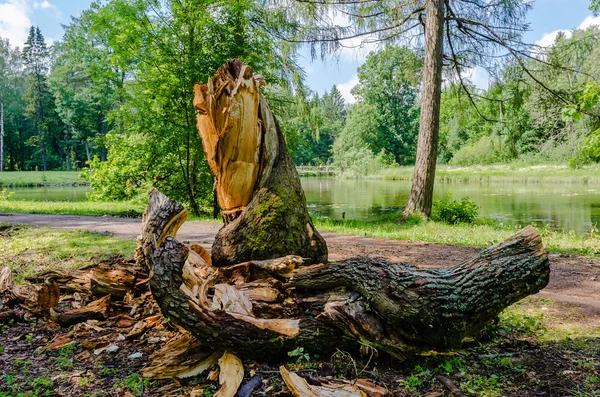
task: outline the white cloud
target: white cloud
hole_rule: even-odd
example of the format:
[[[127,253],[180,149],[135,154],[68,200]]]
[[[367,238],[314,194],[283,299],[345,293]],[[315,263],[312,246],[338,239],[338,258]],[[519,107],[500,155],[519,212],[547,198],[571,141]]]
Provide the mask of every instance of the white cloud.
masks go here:
[[[12,46],[17,46],[22,47],[27,38],[28,32],[31,25],[31,21],[28,16],[29,8],[25,0],[9,0],[0,3],[0,37],[9,39]]]
[[[590,15],[586,17],[578,27],[578,29],[585,29],[591,26],[600,26],[600,16],[596,17]]]
[[[462,73],[463,77],[467,79],[474,85],[478,88],[482,90],[487,90],[489,87],[489,79],[490,77],[488,72],[484,69],[478,66],[477,67],[466,70]]]
[[[41,8],[42,9],[56,9],[56,6],[52,4],[48,1],[47,0],[43,0],[40,4],[39,2],[34,2],[33,5],[35,9]]]
[[[378,50],[378,39],[376,35],[372,34],[367,34],[367,35],[341,40],[340,43],[341,47],[340,54],[343,60],[350,62],[360,62],[364,61],[370,52]],[[340,12],[331,11],[329,17],[333,25],[340,27],[347,27],[352,25],[348,17]],[[350,33],[347,35],[351,35],[354,33]]]
[[[559,33],[561,33],[561,32],[567,36],[565,37],[570,37],[571,35],[571,31],[569,30],[559,29],[561,30],[557,30],[547,33],[544,34],[541,39],[537,40],[534,44],[541,47],[548,47],[553,45]]]
[[[340,92],[346,103],[351,104],[356,103],[356,98],[352,95],[351,90],[358,84],[359,80],[358,75],[354,75],[349,81],[335,85]]]
[[[560,29],[544,34],[540,39],[535,42],[536,45],[542,47],[549,47],[553,45],[559,33],[563,33],[568,39],[572,34],[572,30]],[[600,16],[596,17],[589,15],[578,25],[576,29],[584,30],[591,26],[600,26]]]

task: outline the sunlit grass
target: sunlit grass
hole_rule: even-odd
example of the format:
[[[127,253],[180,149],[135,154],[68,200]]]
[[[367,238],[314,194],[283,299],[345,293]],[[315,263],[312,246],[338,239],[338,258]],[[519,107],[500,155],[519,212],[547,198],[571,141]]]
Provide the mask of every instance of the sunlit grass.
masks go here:
[[[0,173],[0,187],[31,187],[49,185],[82,185],[86,184],[86,181],[80,177],[78,171],[49,171],[45,172],[39,171],[5,171]]]
[[[518,232],[522,227],[511,227],[484,222],[477,224],[463,224],[451,225],[429,221],[406,223],[388,220],[379,222],[369,222],[352,220],[342,221],[320,218],[316,218],[316,225],[318,229],[334,232],[399,240],[418,241],[464,246],[485,247],[503,240]],[[600,251],[600,234],[582,234],[571,232],[566,232],[537,228],[538,232],[541,234],[545,248],[549,251],[554,252],[569,253],[585,255],[597,255]]]
[[[78,215],[101,216],[132,217],[141,217],[144,211],[145,205],[141,203],[125,201],[121,202],[116,201],[110,202],[88,201],[80,201],[76,202],[66,201],[56,201],[58,202],[44,201],[12,200],[0,200],[0,212],[9,212],[39,214],[63,214]]]
[[[70,231],[39,227],[15,226],[0,224],[0,264],[11,266],[17,279],[34,274],[40,271],[54,268],[69,269],[75,269],[117,256],[132,258],[136,245],[136,241],[122,239],[109,234],[85,231]]]
[[[594,165],[576,169],[571,168],[566,165],[522,165],[516,164],[485,165],[473,166],[461,166],[439,165],[436,169],[436,179],[440,181],[455,182],[498,182],[533,183],[566,183],[589,184],[600,184],[600,165]],[[395,167],[386,169],[369,177],[393,180],[410,180],[413,176],[414,167]]]

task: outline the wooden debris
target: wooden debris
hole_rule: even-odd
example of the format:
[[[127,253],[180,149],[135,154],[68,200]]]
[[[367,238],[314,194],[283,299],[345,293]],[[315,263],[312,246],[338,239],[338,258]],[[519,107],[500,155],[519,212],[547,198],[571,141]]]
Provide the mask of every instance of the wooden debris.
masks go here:
[[[366,393],[358,387],[349,383],[343,382],[337,382],[332,380],[328,383],[322,383],[318,386],[309,384],[306,380],[295,373],[288,371],[284,366],[280,366],[280,372],[283,379],[291,393],[296,397],[329,397],[333,396],[338,397],[368,397],[367,393]]]
[[[226,351],[218,361],[218,364],[220,369],[219,376],[219,383],[222,385],[213,397],[234,397],[237,391],[240,386],[244,376],[244,371],[242,361],[234,354],[228,351]]]
[[[3,294],[8,293],[12,290],[14,283],[12,275],[12,272],[10,267],[6,265],[0,268],[0,294]]]
[[[132,269],[121,266],[116,267],[105,264],[101,264],[94,268],[90,283],[91,283],[91,290],[93,295],[100,297],[107,295],[111,295],[113,299],[123,299],[127,293],[131,291],[135,288],[138,281],[147,278],[146,274],[141,274]]]
[[[176,336],[149,357],[150,365],[141,371],[143,376],[154,379],[177,378],[184,378],[198,375],[210,369],[217,364],[219,358],[222,354],[221,352],[207,353],[203,350],[197,340],[189,334],[185,333]]]
[[[461,392],[459,388],[453,384],[453,383],[450,379],[446,377],[441,375],[437,375],[436,377],[450,392],[450,396],[459,397],[465,397],[465,395]]]
[[[101,320],[107,318],[111,302],[111,295],[106,295],[106,296],[91,303],[83,307],[63,312],[59,312],[51,309],[51,318],[56,322],[62,326],[69,326],[84,322],[91,319]]]
[[[356,381],[350,382],[354,385],[366,393],[370,397],[386,397],[389,393],[387,389],[381,386],[379,386],[366,379],[357,379]]]
[[[250,397],[253,391],[259,389],[262,385],[262,379],[258,376],[253,376],[250,380],[239,389],[235,396],[236,397]]]
[[[27,281],[38,284],[50,282],[58,284],[61,291],[71,293],[75,292],[86,293],[90,293],[90,282],[93,271],[92,267],[89,266],[78,270],[54,269],[50,269],[37,274],[33,276],[27,277]]]

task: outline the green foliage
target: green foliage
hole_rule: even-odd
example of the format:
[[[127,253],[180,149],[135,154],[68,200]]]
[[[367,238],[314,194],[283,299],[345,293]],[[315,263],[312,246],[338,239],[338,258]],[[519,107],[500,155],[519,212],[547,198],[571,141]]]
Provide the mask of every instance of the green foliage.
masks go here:
[[[463,146],[455,152],[449,164],[465,166],[480,164],[490,164],[499,163],[506,159],[501,139],[490,136],[484,136],[474,142]]]
[[[465,197],[460,200],[452,200],[452,196],[450,192],[444,199],[436,200],[433,204],[431,218],[435,221],[451,224],[464,223],[472,223],[477,218],[479,206],[467,197]]]
[[[303,347],[297,347],[297,348],[289,352],[288,351],[288,356],[294,358],[296,358],[296,362],[297,364],[308,363],[310,362],[310,357],[309,353],[305,352]]]
[[[0,192],[0,201],[5,201],[10,199],[14,194],[14,192],[10,192],[6,189],[1,189]]]
[[[417,99],[421,62],[413,52],[407,48],[387,47],[385,49],[369,55],[365,63],[358,70],[359,83],[353,90],[353,94],[358,97],[359,102],[351,107],[347,122],[336,139],[333,147],[335,162],[347,175],[358,176],[376,172],[379,168],[397,164],[409,164],[413,162],[416,150],[416,139],[418,131],[418,109]]]

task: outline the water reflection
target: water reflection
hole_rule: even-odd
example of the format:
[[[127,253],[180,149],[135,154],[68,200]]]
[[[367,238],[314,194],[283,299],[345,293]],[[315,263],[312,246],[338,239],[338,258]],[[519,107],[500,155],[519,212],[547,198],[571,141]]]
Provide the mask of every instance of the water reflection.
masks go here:
[[[548,225],[554,228],[583,232],[600,223],[600,189],[581,184],[572,185],[566,184],[508,183],[465,183],[441,182],[436,184],[434,193],[435,199],[442,198],[450,191],[456,199],[468,196],[480,206],[480,216],[513,224],[527,224]],[[407,201],[410,191],[410,181],[346,180],[307,178],[302,178],[302,184],[304,188],[311,213],[340,220],[342,212],[346,212],[346,219],[374,220],[387,213],[399,211]]]

